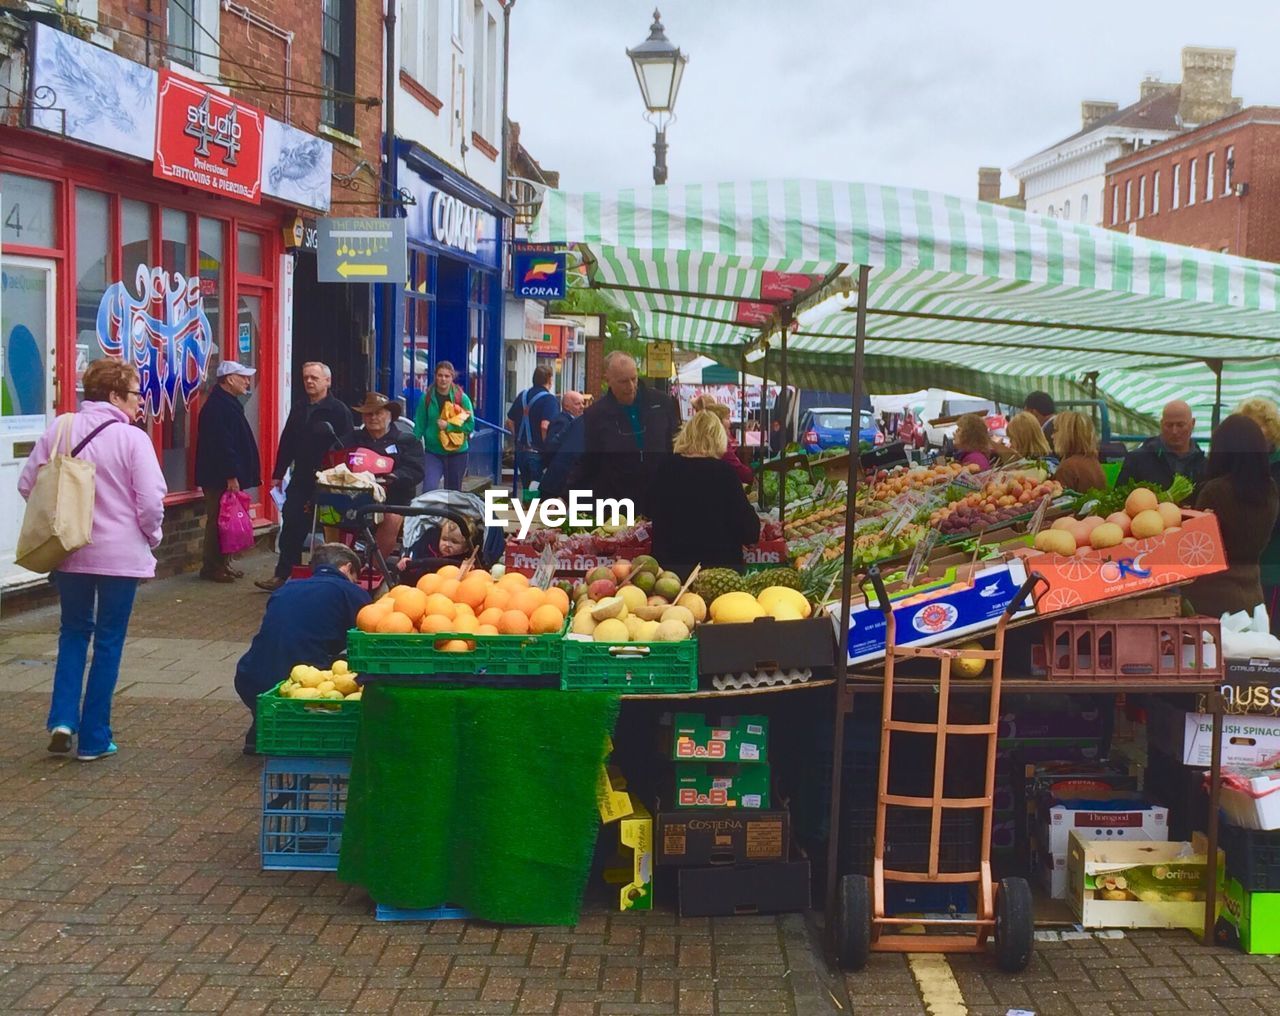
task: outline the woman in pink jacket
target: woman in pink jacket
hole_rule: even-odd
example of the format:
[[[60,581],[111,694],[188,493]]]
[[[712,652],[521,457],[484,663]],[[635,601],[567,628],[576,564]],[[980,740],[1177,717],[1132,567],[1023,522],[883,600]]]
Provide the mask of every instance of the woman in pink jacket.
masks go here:
[[[89,366],[83,377],[84,403],[71,421],[71,448],[82,446],[77,456],[96,465],[92,542],[67,556],[52,576],[61,599],[61,627],[48,725],[51,752],[68,753],[73,736],[78,733],[77,759],[90,762],[116,753],[110,723],[111,700],[118,678],[123,647],[139,579],[154,577],[156,561],[150,550],[160,543],[166,484],[149,437],[131,424],[141,407],[138,372],[131,366],[114,359],[98,359]],[[19,490],[25,500],[30,494],[40,468],[49,460],[57,428],[56,420],[38,442],[19,477]],[[94,651],[85,689],[85,670],[91,637]]]

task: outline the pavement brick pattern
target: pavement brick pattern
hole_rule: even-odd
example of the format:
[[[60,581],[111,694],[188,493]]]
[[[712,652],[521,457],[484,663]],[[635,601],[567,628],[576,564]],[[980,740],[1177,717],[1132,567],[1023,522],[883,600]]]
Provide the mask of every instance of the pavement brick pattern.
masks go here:
[[[121,756],[88,765],[47,755],[42,728],[56,647],[57,609],[15,615],[0,621],[0,1013],[181,1012],[255,1013],[608,1014],[924,1014],[930,1011],[904,956],[875,955],[867,971],[845,978],[830,974],[820,958],[813,916],[681,920],[668,911],[631,915],[612,912],[603,890],[594,890],[577,929],[501,928],[463,921],[416,924],[377,923],[365,894],[324,873],[262,872],[258,860],[260,762],[238,752],[246,714],[229,687],[234,662],[257,626],[266,597],[247,582],[219,586],[184,576],[145,584],[135,611],[114,720]],[[1201,947],[1186,933],[1136,932],[1119,939],[1041,943],[1032,967],[1018,978],[1002,975],[986,959],[957,957],[950,961],[969,1013],[995,1016],[1017,1007],[1045,1014],[1280,1012],[1280,961]],[[251,578],[268,574],[272,559],[260,554],[245,563]]]

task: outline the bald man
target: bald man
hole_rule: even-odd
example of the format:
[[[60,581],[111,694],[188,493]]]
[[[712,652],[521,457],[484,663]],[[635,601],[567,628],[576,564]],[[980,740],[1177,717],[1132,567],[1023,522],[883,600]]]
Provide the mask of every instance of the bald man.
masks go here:
[[[583,394],[576,391],[566,391],[561,398],[561,412],[550,422],[544,443],[543,459],[544,469],[539,491],[543,497],[566,498],[568,477],[583,449],[583,422],[582,418],[585,402]]]
[[[1190,406],[1183,400],[1175,400],[1168,403],[1162,410],[1160,435],[1148,440],[1126,456],[1117,480],[1117,485],[1133,480],[1155,483],[1167,488],[1176,476],[1181,475],[1198,484],[1205,470],[1206,456],[1192,436],[1195,424],[1195,419]]]
[[[679,410],[673,399],[639,382],[636,360],[624,353],[615,350],[604,359],[604,373],[608,391],[583,414],[583,451],[569,478],[569,489],[591,490],[596,498],[630,498],[643,515],[645,497],[653,473],[661,459],[670,453],[680,422]]]

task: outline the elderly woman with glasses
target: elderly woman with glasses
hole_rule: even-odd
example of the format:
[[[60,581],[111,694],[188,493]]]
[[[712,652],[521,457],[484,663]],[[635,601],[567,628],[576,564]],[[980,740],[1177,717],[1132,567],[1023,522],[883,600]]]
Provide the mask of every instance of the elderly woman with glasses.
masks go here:
[[[61,436],[76,457],[95,464],[95,499],[90,543],[66,556],[52,575],[62,601],[59,641],[47,727],[51,735],[49,752],[69,753],[73,737],[78,737],[77,758],[86,762],[116,754],[110,721],[111,701],[118,678],[123,646],[139,580],[154,577],[156,562],[151,550],[160,543],[167,487],[152,442],[145,432],[131,425],[143,406],[138,374],[133,366],[106,357],[90,364],[83,377],[84,401]],[[56,419],[38,442],[21,473],[17,487],[25,499],[31,494],[38,472],[61,447],[55,448],[65,416]],[[85,686],[85,671],[91,639],[94,651]]]

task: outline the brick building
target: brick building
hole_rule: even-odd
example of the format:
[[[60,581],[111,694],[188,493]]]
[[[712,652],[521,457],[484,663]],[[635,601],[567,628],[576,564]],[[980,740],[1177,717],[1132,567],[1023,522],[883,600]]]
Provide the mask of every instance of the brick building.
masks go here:
[[[1141,236],[1269,261],[1280,261],[1280,107],[1253,106],[1107,164],[1104,225]]]

